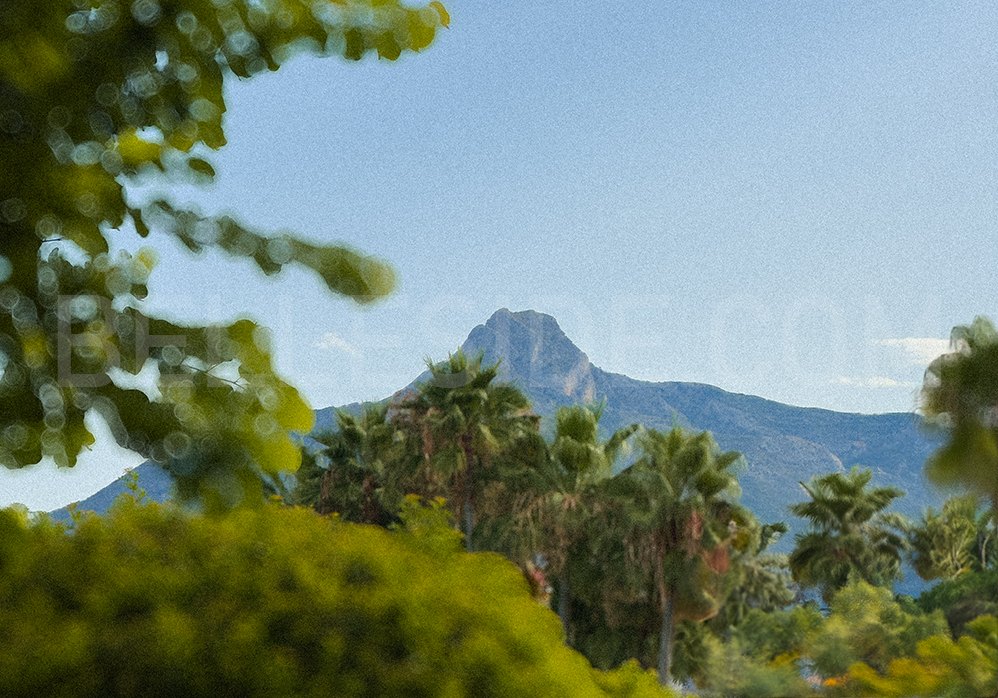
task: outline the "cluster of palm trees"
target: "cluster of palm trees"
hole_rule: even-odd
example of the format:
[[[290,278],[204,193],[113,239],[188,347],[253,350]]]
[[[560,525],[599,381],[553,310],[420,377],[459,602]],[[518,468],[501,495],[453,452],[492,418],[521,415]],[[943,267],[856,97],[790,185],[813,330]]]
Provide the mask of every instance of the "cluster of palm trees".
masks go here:
[[[763,524],[737,502],[739,454],[722,452],[709,433],[694,433],[678,428],[663,432],[631,424],[603,438],[600,431],[601,405],[560,408],[547,435],[522,392],[499,380],[499,367],[458,352],[439,364],[429,364],[429,378],[387,404],[368,406],[358,413],[338,412],[336,430],[319,435],[299,475],[295,501],[355,522],[390,525],[407,495],[444,499],[469,551],[500,551],[551,588],[567,642],[605,668],[632,657],[657,668],[662,683],[671,680],[677,637],[685,642],[684,630],[706,622],[721,636],[755,609],[769,612],[802,600],[801,589],[817,588],[826,602],[853,580],[883,587],[898,579],[906,556],[924,578],[954,579],[965,572],[993,568],[997,547],[989,517],[980,513],[976,497],[953,500],[938,513],[931,510],[916,525],[887,510],[903,492],[892,488],[872,488],[868,469],[834,473],[801,484],[810,498],[789,510],[809,523],[789,556],[770,553],[766,547],[788,528],[783,523]]]
[[[456,353],[440,364],[430,364],[430,377],[413,392],[384,405],[366,407],[360,414],[338,413],[336,430],[316,437],[319,444],[300,472],[296,500],[353,521],[385,525],[392,521],[406,494],[445,498],[470,550],[492,550],[504,553],[520,565],[540,567],[554,588],[557,610],[569,641],[609,665],[635,654],[657,666],[663,682],[669,677],[676,627],[680,620],[704,621],[718,614],[735,567],[748,569],[761,549],[762,528],[748,510],[737,504],[736,453],[722,453],[709,433],[691,434],[677,427],[665,433],[631,425],[601,439],[599,406],[572,406],[557,411],[552,437],[544,439],[538,417],[521,391],[498,380],[498,365],[482,366],[482,358]],[[775,594],[762,583],[758,598],[772,598]],[[618,468],[625,453],[634,457],[625,469]]]

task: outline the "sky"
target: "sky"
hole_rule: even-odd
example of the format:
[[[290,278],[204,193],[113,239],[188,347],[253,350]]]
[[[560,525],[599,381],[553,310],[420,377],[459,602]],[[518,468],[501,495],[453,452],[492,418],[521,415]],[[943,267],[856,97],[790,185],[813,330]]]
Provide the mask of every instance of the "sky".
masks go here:
[[[925,365],[947,347],[949,330],[982,314],[998,319],[998,186],[998,6],[991,2],[661,2],[595,3],[555,0],[528,5],[451,0],[452,24],[427,51],[395,61],[296,58],[274,74],[228,83],[227,146],[210,157],[219,175],[211,186],[154,185],[174,201],[233,216],[266,232],[291,231],[316,242],[342,242],[390,261],[400,280],[395,294],[370,308],[331,295],[305,270],[265,279],[248,263],[218,254],[192,255],[162,236],[141,240],[124,230],[115,239],[123,250],[153,244],[160,254],[145,308],[184,322],[227,322],[246,314],[272,328],[279,370],[317,407],[386,397],[420,373],[426,357],[441,359],[499,307],[550,312],[597,367],[647,380],[703,382],[796,405],[869,413],[914,410]],[[17,500],[40,510],[88,496],[138,460],[102,443],[69,475],[46,466],[0,476],[0,506]]]

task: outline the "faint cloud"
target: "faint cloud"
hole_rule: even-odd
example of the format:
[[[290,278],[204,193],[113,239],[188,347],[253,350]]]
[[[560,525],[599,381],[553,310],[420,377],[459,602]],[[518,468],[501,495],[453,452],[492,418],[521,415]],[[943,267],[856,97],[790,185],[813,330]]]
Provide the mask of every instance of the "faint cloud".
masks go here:
[[[360,352],[350,343],[333,333],[329,332],[324,334],[318,341],[313,344],[313,347],[331,351],[340,351],[349,354],[356,355]]]
[[[898,349],[902,352],[909,364],[922,367],[927,366],[939,356],[948,352],[950,348],[950,343],[949,339],[911,337],[889,338],[878,340],[874,344],[886,347]]]
[[[830,381],[834,384],[854,387],[880,389],[908,389],[920,387],[918,383],[907,381],[901,381],[885,376],[857,377],[853,376],[839,376]]]

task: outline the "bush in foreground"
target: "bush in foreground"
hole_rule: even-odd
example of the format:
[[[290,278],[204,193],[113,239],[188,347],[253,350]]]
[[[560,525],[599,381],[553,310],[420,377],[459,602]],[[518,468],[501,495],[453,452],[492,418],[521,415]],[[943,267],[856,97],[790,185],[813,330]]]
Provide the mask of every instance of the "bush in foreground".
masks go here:
[[[86,517],[69,533],[47,520],[31,523],[14,510],[0,513],[0,696],[72,695],[463,696],[662,696],[653,676],[632,666],[613,672],[598,672],[562,642],[557,617],[534,602],[518,569],[494,554],[464,554],[424,515],[411,530],[391,533],[376,528],[340,523],[301,509],[269,507],[212,518],[188,515],[171,508],[125,501],[106,518]]]

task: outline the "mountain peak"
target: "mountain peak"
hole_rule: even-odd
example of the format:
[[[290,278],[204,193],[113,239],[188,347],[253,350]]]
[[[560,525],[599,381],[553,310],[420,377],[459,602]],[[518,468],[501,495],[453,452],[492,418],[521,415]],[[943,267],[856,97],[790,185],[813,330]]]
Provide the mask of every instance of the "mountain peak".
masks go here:
[[[541,336],[546,334],[550,340],[557,337],[559,341],[572,345],[576,351],[580,351],[561,329],[556,319],[552,316],[529,309],[514,312],[504,307],[498,310],[486,321],[485,326],[497,330],[506,328],[512,322],[527,328],[534,335]]]
[[[485,323],[474,328],[462,347],[467,353],[483,352],[487,362],[501,361],[501,370],[503,377],[524,389],[552,391],[580,401],[592,401],[596,395],[592,367],[587,356],[567,337],[553,317],[533,310],[513,312],[506,308],[500,308]]]

